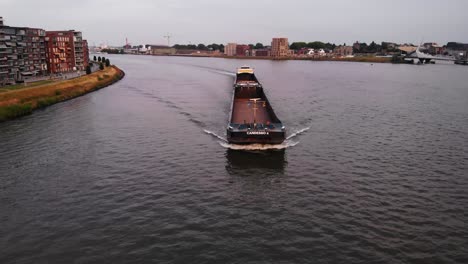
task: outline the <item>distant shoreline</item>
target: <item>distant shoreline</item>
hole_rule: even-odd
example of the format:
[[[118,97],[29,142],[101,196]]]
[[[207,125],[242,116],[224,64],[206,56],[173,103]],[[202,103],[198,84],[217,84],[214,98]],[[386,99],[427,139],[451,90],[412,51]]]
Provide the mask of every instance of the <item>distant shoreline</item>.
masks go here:
[[[249,57],[227,56],[219,56],[219,58],[234,59],[249,59],[270,60],[281,61],[286,60],[284,61],[290,60],[313,61],[328,61],[351,62],[357,62],[380,63],[390,63],[392,58],[384,57],[366,56],[337,58],[323,57],[311,58],[313,57],[284,57],[280,58],[266,57]]]
[[[253,60],[262,60],[285,61],[291,60],[312,61],[325,61],[348,62],[354,62],[377,63],[392,63],[392,58],[388,57],[363,56],[351,57],[332,58],[328,57],[292,57],[292,56],[276,58],[268,56],[229,56],[221,55],[199,54],[177,54],[173,55],[165,54],[157,55],[135,54],[115,54],[118,55],[129,55],[150,56],[173,57],[181,57],[204,58],[213,58],[230,59]]]

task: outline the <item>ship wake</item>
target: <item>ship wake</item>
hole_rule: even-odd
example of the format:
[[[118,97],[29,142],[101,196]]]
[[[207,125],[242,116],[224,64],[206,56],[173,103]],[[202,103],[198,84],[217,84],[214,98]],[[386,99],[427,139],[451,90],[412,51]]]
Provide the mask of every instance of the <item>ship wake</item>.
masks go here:
[[[205,129],[204,132],[222,141],[226,143],[228,142],[227,139],[223,138],[223,137],[216,134],[216,133]]]
[[[286,140],[289,140],[293,138],[298,136],[299,135],[304,133],[310,129],[310,127],[306,127],[306,128],[301,129],[293,133],[286,138]]]
[[[220,145],[225,148],[235,150],[245,150],[249,151],[258,150],[279,150],[284,149],[295,146],[300,143],[289,140],[285,140],[283,143],[279,144],[248,144],[246,145],[232,144],[225,142],[219,142]]]
[[[255,150],[279,150],[288,148],[296,146],[300,141],[293,141],[292,139],[304,133],[310,129],[310,127],[306,127],[295,132],[288,136],[284,142],[280,144],[249,144],[245,145],[233,144],[228,143],[227,139],[219,135],[214,132],[208,130],[204,130],[204,132],[210,135],[219,140],[220,140],[219,144],[223,147],[228,149],[237,150],[246,150],[250,151]]]
[[[236,77],[236,73],[224,70],[224,69],[217,68],[213,67],[209,67],[195,64],[179,63],[175,63],[175,64],[187,66],[194,67],[207,70],[212,72],[215,73],[232,77]]]

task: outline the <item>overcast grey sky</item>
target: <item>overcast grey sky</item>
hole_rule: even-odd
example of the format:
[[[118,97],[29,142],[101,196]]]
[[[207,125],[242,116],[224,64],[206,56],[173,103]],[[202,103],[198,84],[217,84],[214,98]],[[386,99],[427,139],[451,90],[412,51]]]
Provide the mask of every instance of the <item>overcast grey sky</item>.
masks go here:
[[[75,29],[80,30],[91,45],[105,43],[112,45],[124,45],[126,36],[132,44],[163,44],[167,42],[163,37],[168,32],[172,35],[171,44],[222,43],[233,42],[249,44],[259,42],[269,45],[272,37],[288,37],[290,41],[320,41],[350,44],[355,41],[392,41],[400,43],[410,42],[414,43],[434,41],[444,45],[447,41],[468,42],[468,0],[394,0],[390,1],[350,0],[317,1],[313,0],[227,0],[80,0],[0,0],[0,16],[4,17],[5,25],[39,27],[48,30]]]

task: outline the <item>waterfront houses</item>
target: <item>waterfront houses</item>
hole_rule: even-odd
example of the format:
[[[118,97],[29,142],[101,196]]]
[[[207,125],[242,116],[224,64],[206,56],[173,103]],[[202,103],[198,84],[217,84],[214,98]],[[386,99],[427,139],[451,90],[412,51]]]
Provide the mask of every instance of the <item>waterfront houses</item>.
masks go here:
[[[87,42],[82,39],[82,32],[72,30],[62,31],[48,31],[38,28],[7,26],[4,22],[2,17],[0,17],[0,86],[21,82],[32,76],[44,76],[50,74],[74,71],[84,71],[89,63],[89,54]]]
[[[83,67],[84,65],[84,70],[86,70],[86,68],[89,64],[89,49],[87,40],[83,40],[82,42],[83,48],[83,55],[84,63]]]
[[[61,73],[66,72],[73,71],[76,63],[75,55],[74,40],[74,33],[71,31],[46,31],[46,42],[47,50],[46,55],[48,68],[50,73]]]
[[[228,43],[225,47],[224,49],[225,55],[230,56],[235,56],[237,53],[237,44],[235,43]]]
[[[250,49],[249,45],[245,45],[244,44],[240,45],[237,45],[236,48],[236,56],[250,56]]]
[[[75,66],[74,70],[81,70],[83,71],[87,65],[85,65],[85,60],[84,56],[85,50],[84,52],[82,33],[83,32],[71,30],[73,33],[73,41],[75,53]]]
[[[429,43],[425,43],[421,46],[430,54],[435,55],[439,55],[443,54],[444,50],[444,47],[439,45],[439,44],[432,42],[427,42]]]
[[[38,75],[43,75],[47,73],[46,57],[45,52],[45,32],[43,29],[22,27],[17,27],[7,26],[3,24],[3,20],[0,16],[0,86],[14,83],[17,81],[22,81],[25,76]]]
[[[71,30],[65,31],[46,31],[46,42],[47,50],[46,55],[48,68],[50,73],[61,73],[73,71],[83,71],[89,63],[89,53],[87,43],[87,41],[82,39],[82,32]]]
[[[270,49],[266,49],[267,48],[263,49],[259,49],[255,50],[254,54],[252,55],[259,57],[266,57],[270,56]]]
[[[353,47],[351,46],[337,46],[333,51],[333,53],[337,56],[344,57],[353,55]]]
[[[224,54],[227,56],[237,56],[242,57],[246,56],[261,57],[287,57],[292,55],[295,53],[289,49],[289,44],[287,38],[273,38],[271,47],[269,46],[263,47],[262,44],[261,48],[255,49],[253,44],[245,45],[247,44],[227,43],[224,47]]]
[[[446,53],[456,57],[457,58],[461,57],[465,57],[466,59],[468,52],[468,44],[464,43],[454,42],[448,42],[446,46]]]
[[[271,56],[274,57],[286,57],[289,55],[290,55],[289,47],[288,38],[273,38],[271,44]]]

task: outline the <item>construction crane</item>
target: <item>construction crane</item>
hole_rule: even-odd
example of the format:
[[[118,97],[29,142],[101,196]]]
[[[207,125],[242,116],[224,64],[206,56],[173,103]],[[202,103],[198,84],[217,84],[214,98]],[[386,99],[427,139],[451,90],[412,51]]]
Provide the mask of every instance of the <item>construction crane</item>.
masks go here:
[[[172,36],[168,33],[164,36],[163,37],[167,39],[167,45],[170,46],[170,39]]]
[[[131,48],[131,44],[128,42],[128,38],[126,36],[125,40],[125,44],[124,49],[128,49]]]

